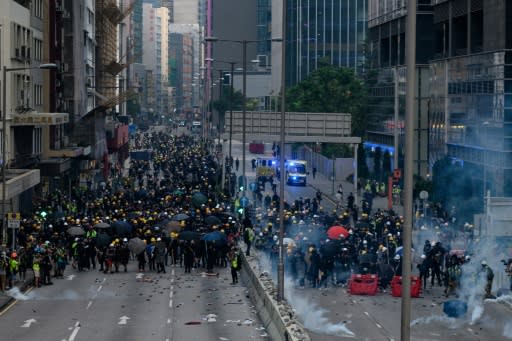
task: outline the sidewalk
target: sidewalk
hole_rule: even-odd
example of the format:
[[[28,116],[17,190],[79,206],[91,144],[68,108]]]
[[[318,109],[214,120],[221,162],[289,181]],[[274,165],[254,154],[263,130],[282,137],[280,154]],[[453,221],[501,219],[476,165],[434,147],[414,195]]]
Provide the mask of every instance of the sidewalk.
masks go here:
[[[13,289],[8,290],[4,293],[0,293],[0,313],[16,300],[15,297],[21,293],[24,293],[33,287],[33,282],[34,278],[32,270],[28,269],[26,275],[26,280],[23,282],[18,280],[15,284]]]

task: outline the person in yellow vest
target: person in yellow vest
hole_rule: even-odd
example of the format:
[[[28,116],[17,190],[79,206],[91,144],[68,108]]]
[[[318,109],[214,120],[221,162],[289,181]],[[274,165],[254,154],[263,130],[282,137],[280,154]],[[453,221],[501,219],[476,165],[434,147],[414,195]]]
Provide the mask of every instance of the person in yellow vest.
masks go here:
[[[19,268],[19,263],[17,258],[17,254],[14,250],[14,253],[13,251],[9,260],[9,270],[10,274],[9,279],[9,288],[13,288]]]
[[[233,285],[238,283],[238,272],[240,269],[241,263],[241,259],[240,252],[237,247],[233,247],[230,252],[228,256],[230,261],[231,268],[232,282]]]
[[[41,287],[40,280],[40,263],[41,259],[38,253],[37,252],[33,259],[32,270],[33,268],[34,276],[34,283],[35,287]]]

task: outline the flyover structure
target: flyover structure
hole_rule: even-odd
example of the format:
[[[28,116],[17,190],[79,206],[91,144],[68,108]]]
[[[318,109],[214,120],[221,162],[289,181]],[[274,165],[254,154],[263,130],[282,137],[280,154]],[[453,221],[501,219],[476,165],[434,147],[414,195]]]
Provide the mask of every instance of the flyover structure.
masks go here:
[[[285,119],[285,139],[287,143],[299,142],[312,143],[333,143],[356,144],[361,143],[361,138],[351,136],[351,114],[345,113],[319,113],[297,112],[287,112]],[[281,133],[280,122],[280,112],[247,111],[245,121],[246,139],[250,141],[278,141]],[[233,122],[229,126],[225,127],[222,137],[225,140],[241,140],[242,138],[244,123],[242,112],[234,111],[232,120],[229,112],[226,112],[226,117],[225,122]]]

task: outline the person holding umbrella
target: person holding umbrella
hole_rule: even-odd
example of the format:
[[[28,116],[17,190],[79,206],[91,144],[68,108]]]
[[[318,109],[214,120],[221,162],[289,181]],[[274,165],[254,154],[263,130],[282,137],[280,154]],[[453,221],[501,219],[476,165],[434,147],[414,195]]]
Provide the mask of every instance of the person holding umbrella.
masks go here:
[[[193,240],[191,241],[185,241],[183,247],[183,258],[185,269],[185,273],[191,273],[191,270],[193,266],[195,257],[194,246],[194,242]]]

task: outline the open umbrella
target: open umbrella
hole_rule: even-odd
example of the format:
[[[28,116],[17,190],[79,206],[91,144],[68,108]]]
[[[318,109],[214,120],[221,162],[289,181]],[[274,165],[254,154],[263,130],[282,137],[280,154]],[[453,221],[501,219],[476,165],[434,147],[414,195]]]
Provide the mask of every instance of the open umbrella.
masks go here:
[[[201,239],[208,242],[216,242],[221,243],[226,242],[226,238],[225,234],[219,231],[214,231],[204,235]]]
[[[143,189],[141,189],[134,193],[135,200],[136,199],[142,199],[146,198],[148,194],[147,190]]]
[[[173,220],[177,221],[186,220],[190,217],[187,214],[181,213],[173,217]]]
[[[200,192],[197,192],[192,195],[192,202],[195,207],[199,207],[204,204],[208,201],[208,199],[204,194]]]
[[[180,195],[184,194],[184,191],[180,189],[178,189],[174,191],[173,194],[176,195]]]
[[[73,236],[77,236],[84,235],[85,233],[84,229],[82,227],[78,226],[74,226],[67,229],[67,233]]]
[[[112,237],[105,233],[99,233],[96,238],[96,246],[100,248],[104,247],[110,244]]]
[[[115,222],[112,224],[112,227],[117,234],[121,235],[130,234],[132,231],[132,225],[126,221],[124,220],[120,220]]]
[[[212,225],[217,225],[221,224],[221,220],[216,216],[213,216],[211,215],[205,218],[205,222],[206,224],[211,226]]]
[[[340,238],[340,236],[342,236],[346,238],[349,236],[349,232],[342,226],[332,226],[327,230],[327,234],[329,238],[335,240]]]
[[[199,238],[199,234],[195,232],[186,230],[188,231],[183,231],[179,233],[179,239],[182,240],[198,240]]]
[[[403,256],[403,246],[400,246],[396,248],[395,252],[395,256],[397,256],[397,255],[401,257]],[[411,248],[411,252],[414,253],[414,248]]]
[[[180,223],[177,221],[172,221],[168,223],[164,226],[164,231],[166,231],[168,233],[175,232],[179,232],[181,229]]]
[[[359,221],[361,222],[357,222],[355,225],[356,228],[361,229],[370,228],[371,226],[369,222],[363,221]]]
[[[145,250],[146,246],[146,245],[144,242],[144,241],[137,237],[130,239],[128,243],[128,247],[133,253],[138,254]]]
[[[101,229],[105,229],[110,228],[110,224],[103,222],[101,222],[96,224],[95,223],[94,228]]]

